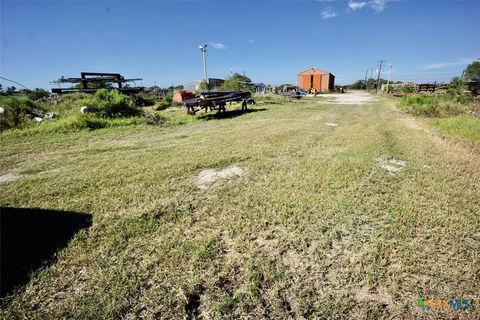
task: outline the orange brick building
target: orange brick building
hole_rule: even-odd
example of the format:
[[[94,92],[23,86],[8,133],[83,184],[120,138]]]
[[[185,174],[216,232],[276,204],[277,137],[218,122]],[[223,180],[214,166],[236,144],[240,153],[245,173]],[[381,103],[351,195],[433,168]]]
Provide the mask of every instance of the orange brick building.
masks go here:
[[[308,91],[312,88],[316,89],[319,92],[326,92],[334,90],[334,82],[335,78],[334,75],[328,72],[321,70],[317,68],[311,68],[299,73],[297,76],[297,86]]]

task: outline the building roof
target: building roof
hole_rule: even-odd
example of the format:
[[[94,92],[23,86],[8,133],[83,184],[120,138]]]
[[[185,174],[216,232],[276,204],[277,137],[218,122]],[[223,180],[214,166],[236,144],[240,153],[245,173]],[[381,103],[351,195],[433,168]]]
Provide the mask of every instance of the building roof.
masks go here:
[[[317,68],[315,67],[311,67],[313,68],[309,68],[297,74],[300,75],[307,75],[324,74],[329,74],[331,73]]]

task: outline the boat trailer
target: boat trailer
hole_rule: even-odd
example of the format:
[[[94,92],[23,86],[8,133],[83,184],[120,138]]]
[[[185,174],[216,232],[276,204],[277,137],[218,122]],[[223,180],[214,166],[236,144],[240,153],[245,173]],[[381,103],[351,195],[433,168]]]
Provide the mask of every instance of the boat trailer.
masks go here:
[[[207,112],[209,111],[216,110],[220,113],[226,111],[226,106],[227,102],[242,102],[242,111],[248,110],[247,105],[255,105],[255,100],[251,98],[251,93],[242,91],[232,91],[230,92],[202,92],[199,97],[183,101],[183,105],[187,107],[187,114],[191,115],[195,115],[199,111],[203,109]]]

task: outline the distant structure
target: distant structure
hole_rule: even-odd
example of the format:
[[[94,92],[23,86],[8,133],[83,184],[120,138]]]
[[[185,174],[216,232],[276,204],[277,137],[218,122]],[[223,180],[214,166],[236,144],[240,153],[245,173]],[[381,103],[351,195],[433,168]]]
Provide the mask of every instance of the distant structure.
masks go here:
[[[125,79],[121,74],[115,73],[84,72],[81,71],[80,78],[66,78],[62,76],[57,80],[50,82],[53,84],[57,84],[59,85],[64,83],[77,84],[81,84],[79,88],[72,87],[70,88],[52,88],[52,93],[60,94],[81,92],[86,93],[94,93],[101,88],[89,87],[89,82],[95,86],[101,83],[106,90],[116,89],[125,94],[135,94],[144,91],[144,87],[135,87],[125,86],[124,83],[143,80],[141,78],[133,79]],[[114,88],[109,85],[112,83],[116,83],[119,88]]]
[[[248,83],[246,82],[242,84],[247,88],[251,88],[252,92],[258,94],[265,94],[267,91],[267,86],[263,83]]]
[[[208,80],[209,88],[213,89],[215,88],[219,88],[225,81],[224,79],[212,78],[208,78]]]
[[[193,80],[186,84],[184,84],[184,89],[187,91],[198,91],[200,87],[201,81],[199,80]]]
[[[324,92],[333,91],[335,78],[333,74],[314,67],[313,67],[301,72],[297,76],[297,86],[305,90],[309,91],[313,89],[319,92]]]

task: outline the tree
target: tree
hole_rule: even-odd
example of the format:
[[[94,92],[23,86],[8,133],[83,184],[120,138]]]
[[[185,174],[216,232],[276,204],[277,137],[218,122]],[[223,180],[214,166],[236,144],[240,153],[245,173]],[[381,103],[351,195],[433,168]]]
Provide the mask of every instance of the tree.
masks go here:
[[[226,80],[225,81],[220,88],[223,91],[232,91],[245,90],[245,83],[250,83],[252,82],[250,78],[246,76],[236,73],[233,74],[233,75]]]
[[[7,95],[11,95],[16,91],[16,87],[14,86],[10,86],[12,87],[7,87],[6,93]]]
[[[357,81],[348,87],[351,87],[349,88],[357,90],[362,89],[366,89],[365,81],[363,80],[359,80]]]
[[[96,88],[100,89],[113,88],[113,87],[112,83],[107,82],[103,81],[90,81],[88,82],[87,83],[87,88],[98,89]],[[74,85],[73,88],[79,89],[83,89],[83,85],[82,83],[78,83]]]
[[[50,95],[50,92],[47,91],[43,89],[37,88],[35,90],[31,90],[25,89],[21,90],[28,98],[34,101],[39,100]]]
[[[206,80],[202,80],[199,85],[198,90],[198,91],[202,92],[201,91],[209,90],[209,86],[207,81]]]
[[[465,70],[465,80],[470,81],[480,81],[480,61],[475,61],[470,64],[469,64]]]
[[[366,84],[364,80],[359,80],[350,85],[349,88],[354,89],[364,89],[368,88],[371,89],[375,89],[377,84],[377,80],[373,78],[368,78]],[[380,78],[379,83],[379,85],[386,84],[388,80]]]

